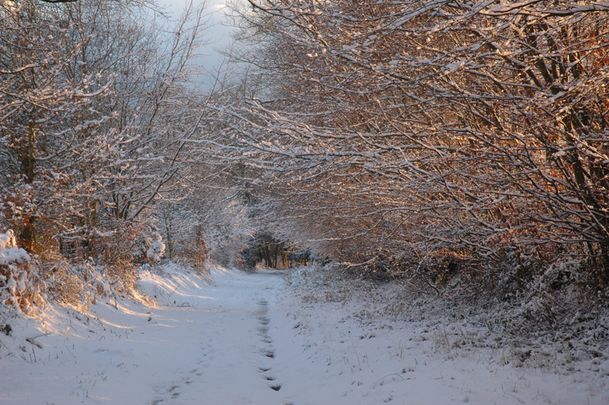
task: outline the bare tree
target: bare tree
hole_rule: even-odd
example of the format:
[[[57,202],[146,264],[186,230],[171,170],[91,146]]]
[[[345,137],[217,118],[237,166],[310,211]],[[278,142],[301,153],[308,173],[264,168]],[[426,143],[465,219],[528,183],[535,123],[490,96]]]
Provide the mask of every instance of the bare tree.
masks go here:
[[[418,1],[390,3],[364,1],[302,2],[250,0],[251,10],[242,13],[247,37],[255,38],[254,51],[238,56],[252,63],[248,86],[241,103],[224,107],[230,140],[218,146],[227,153],[247,154],[250,166],[265,169],[268,183],[282,215],[325,252],[345,261],[366,263],[387,254],[405,262],[439,261],[451,269],[466,264],[476,267],[513,258],[533,256],[542,264],[562,256],[580,258],[607,275],[607,103],[607,7],[603,2],[583,1],[564,3],[547,1],[493,4],[479,1]]]
[[[53,245],[77,245],[85,257],[102,254],[108,235],[137,223],[169,187],[179,190],[178,182],[188,174],[181,158],[184,135],[195,131],[199,121],[190,108],[194,98],[187,93],[188,63],[200,33],[202,10],[186,9],[166,52],[160,45],[167,42],[154,25],[154,12],[143,2],[78,2],[60,5],[46,5],[33,1],[2,2],[0,76],[2,150],[2,200],[5,220],[18,231],[21,244],[33,252],[53,251]]]

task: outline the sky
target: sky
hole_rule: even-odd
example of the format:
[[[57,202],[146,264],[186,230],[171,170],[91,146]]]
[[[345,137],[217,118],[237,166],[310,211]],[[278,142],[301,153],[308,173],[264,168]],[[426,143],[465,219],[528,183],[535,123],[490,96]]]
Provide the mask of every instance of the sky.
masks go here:
[[[202,67],[206,74],[198,76],[196,86],[205,89],[209,89],[214,81],[214,75],[220,67],[225,57],[223,53],[229,50],[233,41],[232,36],[236,29],[232,26],[232,19],[226,14],[230,14],[230,8],[228,4],[233,4],[245,3],[246,0],[194,0],[196,7],[205,4],[205,29],[201,37],[204,44],[197,54],[194,61],[195,64]],[[189,0],[158,0],[158,4],[165,9],[170,16],[175,19],[179,17]]]

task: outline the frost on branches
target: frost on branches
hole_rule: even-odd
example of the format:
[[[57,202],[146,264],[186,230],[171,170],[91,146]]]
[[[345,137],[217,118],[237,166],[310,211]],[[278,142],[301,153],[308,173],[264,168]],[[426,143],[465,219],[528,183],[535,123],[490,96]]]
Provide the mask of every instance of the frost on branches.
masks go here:
[[[501,266],[526,269],[512,277],[524,285],[556,262],[579,261],[579,272],[593,284],[609,287],[609,95],[609,6],[601,1],[447,1],[425,0],[393,2],[337,0],[333,1],[249,0],[253,10],[243,17],[246,27],[243,37],[252,42],[237,57],[252,62],[251,95],[228,103],[218,121],[228,122],[221,152],[237,159],[246,155],[246,164],[261,171],[260,191],[276,202],[276,214],[291,224],[297,238],[315,241],[322,254],[360,269],[398,274],[431,272],[434,285],[446,285],[455,275],[478,276],[478,284],[497,285]]]
[[[153,238],[149,245],[141,244],[138,258],[132,254],[141,228],[154,223],[158,200],[177,202],[190,192],[193,183],[185,140],[194,138],[201,121],[204,96],[193,94],[188,85],[190,62],[202,24],[202,8],[190,7],[172,28],[159,30],[157,24],[162,17],[151,2],[138,0],[81,2],[0,1],[0,205],[0,230],[11,228],[15,233],[4,244],[13,246],[15,242],[37,260],[35,265],[28,263],[20,250],[5,251],[2,261],[3,294],[8,295],[9,271],[13,275],[10,290],[13,297],[30,276],[29,266],[39,268],[51,297],[61,302],[82,303],[83,294],[91,289],[90,273],[100,274],[114,286],[134,284],[135,264],[140,258],[159,261],[165,247],[159,239]],[[21,283],[17,273],[24,271]]]

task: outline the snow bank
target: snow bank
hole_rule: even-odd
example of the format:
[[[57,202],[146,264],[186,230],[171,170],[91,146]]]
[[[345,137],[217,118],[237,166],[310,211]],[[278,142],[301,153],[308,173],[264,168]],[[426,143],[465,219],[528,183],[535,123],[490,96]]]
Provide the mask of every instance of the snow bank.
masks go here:
[[[148,266],[144,266],[140,269],[137,284],[138,289],[152,299],[159,305],[180,305],[185,306],[192,305],[193,298],[197,296],[201,289],[205,287],[208,281],[204,276],[173,262],[169,262],[161,266],[154,267]]]
[[[296,372],[287,367],[282,372],[285,379],[291,372],[292,378],[313,379],[318,373],[327,377],[314,389],[325,402],[315,401],[310,403],[351,404],[366,398],[365,403],[382,403],[405,397],[412,404],[443,404],[455,402],[478,404],[602,404],[609,404],[609,351],[606,345],[598,345],[599,340],[607,342],[593,324],[577,323],[578,333],[550,335],[510,335],[497,321],[499,308],[460,307],[435,295],[419,295],[400,283],[377,283],[359,279],[332,268],[317,270],[309,268],[293,272],[288,279],[289,288],[280,304],[297,333],[296,337],[285,334],[277,348],[278,359],[293,346],[305,347],[302,357],[309,363]],[[293,399],[301,397],[313,386],[302,386]],[[299,361],[306,365],[303,359],[289,358],[293,362]]]

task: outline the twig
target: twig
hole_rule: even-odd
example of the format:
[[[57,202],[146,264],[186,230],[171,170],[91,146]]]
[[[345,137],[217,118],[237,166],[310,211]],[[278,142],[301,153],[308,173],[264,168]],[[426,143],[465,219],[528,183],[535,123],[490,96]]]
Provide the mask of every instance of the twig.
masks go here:
[[[45,333],[43,334],[31,337],[26,338],[25,340],[29,343],[41,349],[43,348],[43,345],[36,341],[35,339],[36,339],[40,337],[48,336],[50,333]]]

